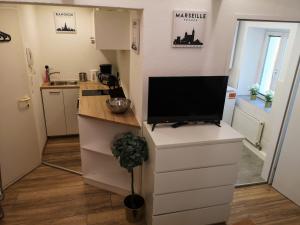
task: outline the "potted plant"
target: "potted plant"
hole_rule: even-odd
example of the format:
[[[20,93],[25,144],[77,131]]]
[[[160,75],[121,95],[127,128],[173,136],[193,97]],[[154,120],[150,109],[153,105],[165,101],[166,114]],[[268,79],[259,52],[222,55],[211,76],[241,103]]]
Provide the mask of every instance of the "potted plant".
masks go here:
[[[252,100],[256,100],[259,89],[259,84],[257,83],[253,85],[252,86],[249,90],[250,92],[250,99]]]
[[[112,144],[112,152],[115,157],[119,160],[120,166],[126,169],[131,175],[131,194],[124,199],[124,203],[126,211],[126,217],[129,222],[137,222],[143,218],[144,206],[144,201],[143,197],[135,193],[134,186],[134,168],[143,164],[148,158],[148,148],[146,140],[142,137],[135,135],[129,131],[128,133],[124,133],[120,135],[116,136]]]
[[[270,108],[272,105],[273,98],[274,96],[274,92],[271,90],[270,90],[266,92],[265,99],[265,108]]]

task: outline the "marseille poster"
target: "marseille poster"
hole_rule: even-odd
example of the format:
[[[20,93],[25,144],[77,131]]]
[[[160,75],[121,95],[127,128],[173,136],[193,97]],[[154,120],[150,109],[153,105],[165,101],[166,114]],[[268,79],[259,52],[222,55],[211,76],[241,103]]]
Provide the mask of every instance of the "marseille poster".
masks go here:
[[[173,47],[190,48],[198,48],[203,47],[204,43],[203,42],[206,23],[207,17],[207,12],[203,11],[194,11],[178,10],[174,10],[173,15],[173,22],[172,45]]]

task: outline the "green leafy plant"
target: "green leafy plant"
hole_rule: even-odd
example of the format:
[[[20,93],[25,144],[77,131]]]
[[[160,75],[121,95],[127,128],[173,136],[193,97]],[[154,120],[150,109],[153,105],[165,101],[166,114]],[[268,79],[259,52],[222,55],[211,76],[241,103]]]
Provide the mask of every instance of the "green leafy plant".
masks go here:
[[[115,157],[119,160],[120,166],[126,169],[130,174],[131,172],[131,194],[133,195],[135,194],[134,187],[134,176],[133,169],[138,166],[142,165],[144,161],[148,160],[148,147],[145,138],[133,134],[133,133],[129,132],[128,133],[124,133],[115,137],[112,144],[112,152]]]
[[[272,102],[274,97],[274,91],[270,90],[266,92],[265,97],[265,101],[268,102]]]
[[[249,90],[251,95],[257,95],[259,90],[259,84],[257,83],[253,85],[252,86]]]

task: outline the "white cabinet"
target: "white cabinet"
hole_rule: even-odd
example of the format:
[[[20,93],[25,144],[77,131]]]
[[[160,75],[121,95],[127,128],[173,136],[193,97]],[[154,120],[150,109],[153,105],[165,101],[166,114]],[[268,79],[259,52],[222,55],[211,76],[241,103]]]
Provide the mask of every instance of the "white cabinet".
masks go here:
[[[66,126],[66,130],[67,134],[78,134],[78,117],[77,119],[78,110],[77,103],[78,105],[79,90],[77,89],[64,89],[63,92],[64,98],[65,116]]]
[[[241,153],[243,137],[228,125],[222,122],[220,127],[213,125],[198,125],[181,127],[176,129],[167,126],[157,127],[153,132],[149,125],[144,122],[143,132],[149,147],[149,160],[143,164],[142,191],[146,201],[146,217],[147,225],[183,225],[204,225],[224,222],[229,218],[230,206],[233,196],[234,185],[237,177],[237,166]]]
[[[50,136],[68,135],[73,134],[78,134],[77,109],[77,102],[79,94],[78,88],[74,88],[70,89],[42,89],[42,93],[45,119],[47,131],[47,135]]]
[[[95,24],[95,30],[96,48],[100,50],[130,50],[130,16],[128,11],[116,11],[100,10],[95,12],[95,16],[94,20]]]

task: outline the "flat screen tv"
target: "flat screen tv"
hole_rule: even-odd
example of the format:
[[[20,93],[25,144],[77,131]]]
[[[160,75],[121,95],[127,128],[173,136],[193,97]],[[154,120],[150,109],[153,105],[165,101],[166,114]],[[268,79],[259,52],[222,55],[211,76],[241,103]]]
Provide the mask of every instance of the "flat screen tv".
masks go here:
[[[148,124],[153,124],[173,122],[177,123],[193,121],[194,122],[210,122],[219,124],[222,119],[225,99],[228,79],[228,76],[185,76],[183,77],[149,77],[148,102],[148,118],[147,120]]]

